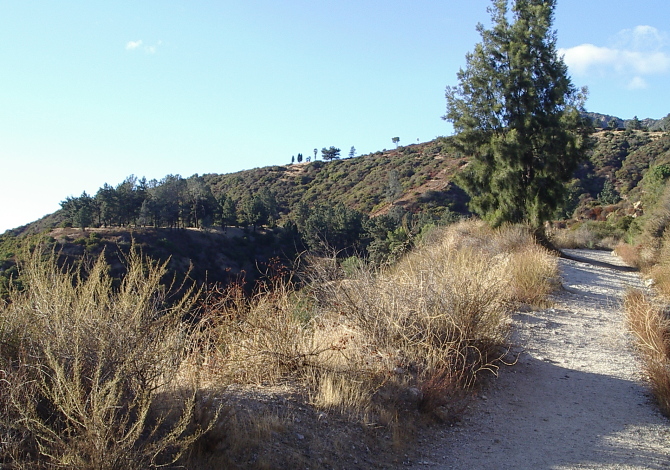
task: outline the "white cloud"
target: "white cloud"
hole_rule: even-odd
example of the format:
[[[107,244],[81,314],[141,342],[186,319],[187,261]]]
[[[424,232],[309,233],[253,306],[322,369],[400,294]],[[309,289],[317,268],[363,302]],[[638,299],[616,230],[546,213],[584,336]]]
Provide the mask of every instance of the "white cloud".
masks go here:
[[[138,40],[136,41],[130,41],[125,45],[126,50],[134,50],[139,49],[141,46],[145,53],[150,54],[155,54],[159,47],[163,45],[163,41],[161,40],[157,41],[155,44],[143,46],[143,40]]]
[[[663,73],[670,71],[670,55],[662,51],[650,52],[614,49],[605,47],[599,47],[592,44],[583,44],[569,49],[562,49],[558,52],[563,55],[565,62],[574,74],[581,75],[601,75],[613,71],[622,74],[634,74],[645,75]]]
[[[613,47],[603,47],[590,44],[584,44],[571,48],[558,50],[574,75],[602,77],[615,75],[626,78],[629,82],[629,88],[640,88],[646,86],[643,76],[670,72],[670,55],[663,50],[667,43],[666,34],[650,26],[638,26],[632,29],[623,30],[618,33]]]
[[[559,54],[563,56],[565,62],[571,70],[573,72],[578,75],[584,75],[588,74],[589,70],[594,68],[611,66],[617,63],[617,59],[618,51],[604,47],[599,47],[592,44],[583,44],[572,48],[559,50]]]
[[[136,49],[141,46],[143,42],[142,40],[137,40],[139,41],[129,41],[126,45],[126,50],[132,50]]]
[[[660,31],[654,27],[646,25],[641,25],[631,29],[627,29],[620,31],[617,35],[617,39],[615,43],[618,47],[625,49],[642,50],[657,50],[668,44],[668,38],[666,33]]]
[[[628,83],[627,88],[633,90],[640,89],[644,89],[648,86],[646,81],[642,78],[638,76],[636,76]]]

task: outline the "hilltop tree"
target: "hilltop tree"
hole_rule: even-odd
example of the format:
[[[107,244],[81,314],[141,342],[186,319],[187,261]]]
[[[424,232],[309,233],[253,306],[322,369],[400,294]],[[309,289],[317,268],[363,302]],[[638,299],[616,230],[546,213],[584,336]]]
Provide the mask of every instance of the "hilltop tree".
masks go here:
[[[349,158],[353,158],[356,154],[356,150],[354,146],[352,146],[349,152]]]
[[[303,155],[300,153],[298,153],[297,160],[298,163],[301,163],[303,160]]]
[[[213,224],[214,218],[218,208],[218,204],[209,187],[204,181],[202,176],[194,175],[186,180],[186,188],[184,204],[184,211],[185,221],[187,225],[197,228],[204,227],[209,227]]]
[[[99,189],[95,196],[99,209],[99,222],[105,226],[112,225],[118,222],[118,199],[116,191],[113,187],[106,183],[104,183],[103,187]]]
[[[627,129],[634,130],[641,130],[643,126],[641,122],[636,115],[635,117],[631,120],[625,123],[626,130]]]
[[[59,204],[69,217],[73,225],[82,228],[83,231],[92,224],[94,215],[96,211],[96,201],[84,191],[80,197],[69,197]]]
[[[455,140],[461,150],[472,155],[472,162],[459,181],[471,197],[470,208],[495,225],[505,222],[528,222],[538,228],[553,215],[565,196],[565,182],[569,180],[584,155],[589,127],[580,115],[587,90],[578,91],[569,78],[566,65],[557,53],[555,32],[551,29],[556,0],[514,0],[512,8],[512,15],[508,15],[508,0],[494,0],[490,9],[493,27],[487,30],[480,24],[476,27],[483,40],[466,57],[466,67],[458,72],[459,85],[446,89],[447,112],[444,119],[452,122],[456,133]]]
[[[394,137],[393,136],[392,141],[396,146],[397,149],[399,142],[399,139],[400,141],[399,137]]]
[[[328,149],[324,148],[323,147],[321,151],[323,160],[328,160],[339,159],[340,157],[340,149],[333,146],[332,146]]]

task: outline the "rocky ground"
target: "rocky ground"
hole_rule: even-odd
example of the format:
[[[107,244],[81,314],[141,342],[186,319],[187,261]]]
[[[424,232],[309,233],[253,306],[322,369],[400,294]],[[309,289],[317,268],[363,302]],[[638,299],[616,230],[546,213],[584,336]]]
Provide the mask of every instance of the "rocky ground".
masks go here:
[[[422,438],[419,454],[409,456],[403,467],[422,468],[459,469],[651,469],[670,468],[670,421],[659,413],[640,372],[640,365],[625,327],[620,303],[626,287],[643,287],[639,275],[606,266],[623,264],[609,252],[590,250],[567,250],[572,255],[587,258],[596,264],[560,259],[563,289],[553,297],[553,307],[544,310],[516,314],[514,320],[514,350],[518,355],[517,365],[501,369],[499,378],[478,396],[461,422],[449,427],[434,427]]]

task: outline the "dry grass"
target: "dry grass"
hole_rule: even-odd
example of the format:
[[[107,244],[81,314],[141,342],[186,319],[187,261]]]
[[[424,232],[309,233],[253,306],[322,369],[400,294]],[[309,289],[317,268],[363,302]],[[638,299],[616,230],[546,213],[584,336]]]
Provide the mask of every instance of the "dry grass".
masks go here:
[[[641,270],[643,266],[643,262],[640,251],[641,251],[641,247],[632,245],[625,243],[620,243],[615,247],[614,252],[628,265],[634,267]]]
[[[607,221],[583,221],[568,228],[555,228],[551,230],[550,238],[554,246],[560,249],[573,249],[577,248],[596,249],[614,249],[621,241],[625,235],[625,230],[612,225]]]
[[[282,272],[271,278],[252,296],[246,296],[238,285],[206,293],[196,312],[190,296],[168,305],[159,282],[165,268],[131,256],[127,274],[120,288],[114,289],[101,260],[84,275],[58,270],[54,259],[43,261],[37,254],[24,269],[29,288],[23,293],[13,292],[11,302],[0,310],[0,385],[3,389],[1,430],[4,443],[1,460],[30,467],[53,465],[71,468],[145,468],[174,461],[191,448],[189,465],[195,469],[216,461],[225,466],[236,460],[228,454],[258,453],[265,439],[287,429],[281,412],[255,416],[230,407],[219,416],[221,390],[232,383],[244,387],[289,383],[303,391],[306,401],[314,408],[366,425],[365,429],[387,429],[393,442],[401,447],[420,415],[449,421],[461,411],[471,390],[485,377],[495,374],[505,353],[511,311],[521,303],[541,304],[555,284],[556,260],[535,244],[529,228],[514,226],[493,230],[480,222],[463,222],[431,233],[429,240],[392,266],[374,271],[362,263],[349,263],[346,273],[335,259],[312,259],[299,290]],[[195,317],[202,318],[196,326],[182,320]]]
[[[670,231],[666,230],[660,242],[660,248],[654,251],[655,255],[654,259],[654,263],[648,270],[649,275],[654,281],[655,286],[659,293],[667,298],[670,297]]]
[[[658,239],[652,244],[634,246],[627,244],[621,244],[616,247],[615,252],[629,265],[640,269],[647,277],[651,279],[657,292],[666,297],[670,297],[670,233],[666,232],[662,239]]]
[[[495,232],[482,223],[470,222],[455,225],[431,236],[431,242],[408,255],[390,268],[373,272],[362,265],[345,276],[333,259],[311,260],[308,286],[297,293],[289,284],[279,283],[249,299],[242,299],[232,291],[223,292],[210,308],[218,333],[215,371],[228,380],[259,383],[299,378],[308,384],[313,405],[367,421],[378,422],[402,409],[432,411],[449,405],[474,385],[482,372],[496,372],[507,336],[510,310],[518,303],[539,303],[552,290],[556,273],[556,260],[544,250],[536,246],[527,228],[509,226]]]
[[[558,286],[558,263],[556,258],[552,256],[543,248],[537,245],[526,245],[510,254],[509,272],[512,277],[511,287],[513,300],[533,306],[543,307],[547,306],[547,299],[550,293],[556,290]]]
[[[655,303],[638,290],[634,290],[627,293],[624,300],[624,304],[627,315],[628,324],[635,337],[637,346],[641,353],[645,364],[645,369],[652,387],[653,392],[663,413],[670,418],[670,319],[667,308]]]
[[[577,229],[573,228],[557,229],[552,233],[551,238],[552,243],[559,249],[592,248],[596,248],[600,239],[596,233],[589,229],[588,224],[581,224]]]
[[[58,268],[55,256],[36,250],[21,269],[28,288],[23,292],[13,291],[7,304],[0,309],[0,358],[3,377],[1,432],[3,441],[11,444],[0,449],[0,462],[19,468],[40,468],[115,469],[148,468],[175,461],[201,433],[193,427],[196,385],[177,384],[178,373],[190,343],[190,332],[181,317],[192,308],[191,297],[187,296],[169,307],[165,302],[165,291],[160,284],[166,266],[150,264],[134,251],[127,260],[128,271],[119,288],[114,290],[102,256],[86,273]],[[159,397],[169,396],[176,407],[168,413],[159,411]]]

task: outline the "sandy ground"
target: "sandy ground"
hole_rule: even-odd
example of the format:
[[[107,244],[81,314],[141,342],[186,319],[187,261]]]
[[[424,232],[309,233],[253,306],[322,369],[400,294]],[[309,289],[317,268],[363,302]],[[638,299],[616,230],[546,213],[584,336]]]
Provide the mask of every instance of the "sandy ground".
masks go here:
[[[448,428],[439,429],[429,438],[423,439],[420,457],[412,459],[411,468],[469,469],[651,469],[670,468],[670,421],[658,412],[648,388],[642,380],[639,361],[631,347],[631,339],[625,328],[620,303],[622,295],[627,287],[642,287],[640,279],[636,274],[561,258],[560,263],[564,290],[554,296],[554,307],[545,310],[515,315],[513,340],[520,359],[515,366],[504,368],[497,379],[479,396],[461,423]],[[621,265],[620,261],[608,252],[589,250],[567,250],[572,254],[601,262]]]

